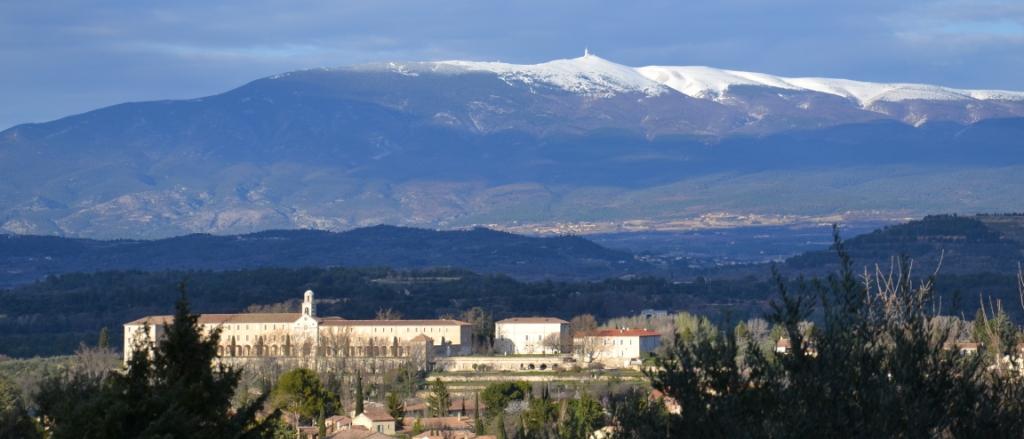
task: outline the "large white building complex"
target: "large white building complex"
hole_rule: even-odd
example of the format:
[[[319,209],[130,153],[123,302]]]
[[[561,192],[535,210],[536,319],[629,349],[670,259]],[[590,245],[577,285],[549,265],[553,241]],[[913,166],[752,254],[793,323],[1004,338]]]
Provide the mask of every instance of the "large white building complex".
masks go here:
[[[495,350],[499,353],[507,355],[526,355],[572,353],[572,336],[569,322],[561,319],[548,317],[517,317],[502,320],[495,323]]]
[[[301,358],[305,357],[336,358],[385,358],[410,361],[425,365],[433,355],[462,355],[470,353],[471,325],[460,321],[444,319],[428,320],[349,320],[338,317],[317,317],[313,291],[305,291],[301,313],[270,313],[202,314],[197,321],[206,335],[217,329],[221,330],[217,354],[222,358]],[[126,362],[137,346],[146,347],[144,343],[159,340],[163,335],[165,326],[173,320],[172,315],[142,317],[124,325],[124,349]]]

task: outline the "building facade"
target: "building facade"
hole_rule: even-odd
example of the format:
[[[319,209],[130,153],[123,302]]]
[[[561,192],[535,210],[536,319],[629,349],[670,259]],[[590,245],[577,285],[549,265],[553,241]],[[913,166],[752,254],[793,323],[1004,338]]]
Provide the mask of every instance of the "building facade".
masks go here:
[[[505,319],[495,323],[495,349],[498,353],[508,355],[537,355],[567,353],[572,351],[572,337],[569,322],[558,318],[542,317],[523,317]]]
[[[201,314],[197,320],[205,336],[220,330],[218,353],[220,359],[275,358],[391,358],[426,365],[434,355],[456,355],[470,352],[471,325],[455,320],[348,320],[338,317],[317,317],[313,291],[305,291],[300,313]],[[166,315],[143,317],[124,325],[124,352],[126,362],[136,349],[149,349],[149,344],[163,337],[165,328],[174,318]]]
[[[587,363],[596,362],[615,367],[632,365],[653,354],[660,345],[662,336],[657,332],[644,329],[605,329],[576,337],[575,342],[577,354],[581,360]]]

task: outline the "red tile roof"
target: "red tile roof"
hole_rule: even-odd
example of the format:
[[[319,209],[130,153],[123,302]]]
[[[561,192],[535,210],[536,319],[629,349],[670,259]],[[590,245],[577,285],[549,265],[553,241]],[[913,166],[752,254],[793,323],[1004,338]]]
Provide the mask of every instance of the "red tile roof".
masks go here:
[[[395,421],[395,419],[385,410],[369,408],[362,413],[365,415],[372,421],[377,422],[382,422]]]

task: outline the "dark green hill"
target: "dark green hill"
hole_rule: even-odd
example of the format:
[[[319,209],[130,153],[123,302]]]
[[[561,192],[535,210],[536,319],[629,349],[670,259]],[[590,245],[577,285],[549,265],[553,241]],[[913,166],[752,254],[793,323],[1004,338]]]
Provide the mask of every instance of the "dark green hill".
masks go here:
[[[456,267],[483,273],[501,273],[524,279],[556,278],[563,279],[594,279],[655,272],[654,267],[635,260],[631,253],[606,248],[580,237],[530,237],[480,228],[461,231],[440,231],[389,226],[376,226],[339,233],[309,230],[269,231],[244,235],[222,236],[200,234],[157,240],[121,240],[107,241],[40,236],[0,235],[0,286],[29,282],[54,274],[114,270],[133,270],[152,271],[197,269],[208,270],[225,270],[264,267],[389,267],[399,269],[417,269],[437,267]]]
[[[886,227],[848,240],[845,244],[854,260],[855,265],[873,267],[875,263],[885,268],[889,267],[892,257],[902,255],[913,259],[918,274],[926,274],[919,270],[933,271],[942,260],[941,274],[999,273],[1012,273],[1017,270],[1018,262],[1024,260],[1024,222],[1024,216],[1010,215],[980,215],[976,216],[934,215],[915,221]],[[784,263],[787,270],[816,273],[835,269],[835,257],[831,251],[814,251],[790,258]]]

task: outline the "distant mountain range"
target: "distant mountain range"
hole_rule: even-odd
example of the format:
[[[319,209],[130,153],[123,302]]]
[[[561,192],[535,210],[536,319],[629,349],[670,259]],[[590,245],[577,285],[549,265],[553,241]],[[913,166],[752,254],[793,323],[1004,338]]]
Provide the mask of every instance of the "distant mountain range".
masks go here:
[[[28,235],[0,235],[0,288],[33,282],[50,275],[104,271],[239,270],[272,267],[277,268],[334,267],[409,270],[448,268],[486,274],[503,274],[523,280],[593,280],[637,276],[652,276],[689,280],[701,275],[711,277],[764,276],[768,271],[767,263],[755,262],[736,265],[736,261],[765,261],[757,258],[773,242],[751,231],[718,239],[693,234],[596,236],[604,245],[579,236],[533,237],[485,229],[442,231],[391,226],[376,226],[341,232],[302,230],[282,230],[225,236],[198,234],[155,240],[100,240]],[[942,274],[1016,273],[1019,261],[1024,261],[1024,215],[935,215],[844,238],[857,269],[878,264],[887,267],[894,256],[912,257],[919,269],[934,270],[942,259]],[[773,238],[775,247],[784,246],[789,253],[779,266],[787,274],[821,275],[836,271],[837,259],[820,229],[796,230]],[[728,259],[701,249],[711,245],[738,247]]]
[[[791,78],[702,67],[627,67],[590,55],[534,65],[454,61],[380,64],[293,72],[257,80],[225,93],[199,99],[121,104],[45,123],[20,125],[0,133],[0,230],[20,234],[50,234],[97,238],[155,238],[197,233],[248,233],[270,229],[310,228],[340,230],[379,224],[448,228],[482,225],[509,230],[536,232],[651,230],[766,223],[819,222],[861,218],[906,218],[930,213],[1024,210],[1024,92],[969,90],[914,84],[880,84],[820,78]]]

